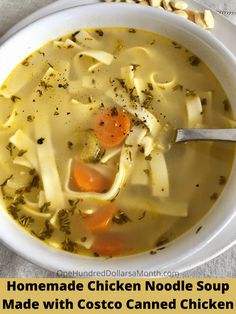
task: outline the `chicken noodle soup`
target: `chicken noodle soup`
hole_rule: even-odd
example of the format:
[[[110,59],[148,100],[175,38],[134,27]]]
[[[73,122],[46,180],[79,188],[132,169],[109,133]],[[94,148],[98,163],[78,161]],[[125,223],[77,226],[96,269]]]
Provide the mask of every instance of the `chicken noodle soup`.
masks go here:
[[[50,42],[26,58],[10,75],[0,89],[0,115],[1,131],[0,166],[1,204],[15,220],[34,236],[55,248],[75,253],[97,256],[111,256],[128,255],[148,250],[156,254],[155,249],[174,239],[195,224],[211,208],[223,189],[229,176],[234,156],[234,145],[226,143],[201,143],[173,144],[175,128],[234,127],[236,123],[232,118],[231,106],[219,83],[204,63],[196,56],[177,43],[156,34],[134,29],[111,28],[83,30]]]

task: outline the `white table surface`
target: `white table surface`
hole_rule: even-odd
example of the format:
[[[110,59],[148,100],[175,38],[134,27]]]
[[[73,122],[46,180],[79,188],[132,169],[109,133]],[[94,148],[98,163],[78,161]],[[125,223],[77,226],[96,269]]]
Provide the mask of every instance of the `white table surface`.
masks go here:
[[[0,277],[53,277],[56,275],[35,265],[34,265],[18,256],[0,244]],[[11,27],[23,18],[25,17],[39,8],[55,1],[56,0],[0,0],[0,37]],[[236,277],[236,245],[222,255],[203,265],[181,275],[185,277]],[[206,4],[211,7],[218,10],[236,11],[236,0],[198,0],[201,4]],[[228,17],[232,22],[236,23],[236,15]]]

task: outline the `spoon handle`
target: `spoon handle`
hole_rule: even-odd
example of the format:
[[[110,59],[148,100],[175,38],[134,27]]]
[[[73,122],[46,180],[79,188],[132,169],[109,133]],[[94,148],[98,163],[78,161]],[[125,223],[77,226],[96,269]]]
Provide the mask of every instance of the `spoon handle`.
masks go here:
[[[194,141],[219,141],[236,142],[236,129],[232,128],[230,129],[178,129],[175,141],[177,143],[181,142]]]

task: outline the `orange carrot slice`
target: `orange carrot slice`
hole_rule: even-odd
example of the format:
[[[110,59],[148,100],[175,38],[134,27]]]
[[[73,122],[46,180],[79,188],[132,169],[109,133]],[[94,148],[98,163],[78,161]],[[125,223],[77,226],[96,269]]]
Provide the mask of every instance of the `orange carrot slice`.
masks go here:
[[[124,250],[125,243],[124,239],[117,235],[109,234],[105,234],[107,235],[98,236],[95,240],[91,248],[92,251],[100,256],[114,256],[121,255]]]
[[[93,214],[88,216],[83,220],[85,226],[88,231],[95,233],[102,233],[106,231],[111,226],[112,220],[117,211],[117,208],[113,205],[115,204],[111,204],[98,208],[98,210]]]
[[[110,180],[94,169],[85,164],[80,162],[76,160],[74,160],[72,164],[71,177],[72,182],[71,183],[72,188],[82,192],[96,192],[100,193],[105,192],[110,188],[111,184]]]
[[[130,130],[131,126],[131,121],[124,109],[114,107],[114,108],[100,110],[96,116],[94,130],[95,128],[96,135],[99,141],[101,146],[105,148],[111,148],[115,147],[119,145],[124,141]]]

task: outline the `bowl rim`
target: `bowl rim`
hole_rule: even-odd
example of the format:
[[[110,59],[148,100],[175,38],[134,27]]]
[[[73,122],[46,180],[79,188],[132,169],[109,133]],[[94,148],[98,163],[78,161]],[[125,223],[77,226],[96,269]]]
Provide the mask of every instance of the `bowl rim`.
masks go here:
[[[119,8],[127,8],[132,6],[132,10],[139,12],[143,12],[146,14],[153,14],[155,9],[156,18],[161,16],[169,19],[186,28],[190,31],[194,33],[213,46],[222,50],[227,57],[236,68],[236,60],[233,54],[218,40],[194,24],[187,21],[183,20],[173,14],[149,7],[137,5],[118,3],[113,3],[112,5],[114,9]],[[28,243],[32,243],[36,247],[32,251],[39,256],[40,254],[37,250],[41,251],[41,254],[45,256],[45,258],[41,259],[40,261],[31,254],[22,251],[17,245],[17,243],[7,241],[2,228],[0,228],[0,239],[9,248],[28,260],[47,269],[54,271],[56,270],[55,265],[47,262],[46,258],[52,255],[56,256],[59,252],[63,254],[68,262],[75,255],[64,252],[53,249],[48,247],[46,251],[46,244],[36,246],[36,242],[38,240],[32,237],[33,241],[28,241]],[[84,10],[88,8],[93,8],[96,12],[102,5],[104,10],[112,6],[108,3],[101,3],[97,4],[91,4],[80,6],[80,5],[67,9],[63,9],[55,13],[49,14],[24,27],[12,35],[12,36],[2,43],[0,50],[7,48],[8,43],[10,42],[25,30],[33,29],[35,25],[40,24],[45,20],[50,19],[52,16],[57,17],[61,16],[64,12],[68,13],[75,10]],[[219,232],[225,228],[236,215],[236,212],[230,217],[221,223],[220,229],[212,235],[212,237],[208,237],[207,241],[211,241]],[[94,258],[93,260],[93,264],[100,269],[108,266],[109,264],[105,263],[102,258],[103,263],[96,263]],[[128,263],[134,259],[134,263],[139,254],[131,257],[125,257]],[[124,259],[124,257],[119,258],[115,258],[116,264],[118,263],[121,267],[125,267],[124,263],[119,263],[119,260]],[[204,247],[206,243],[200,243],[196,249],[200,250]],[[80,255],[75,257],[81,259],[81,260],[87,262],[87,258]],[[192,266],[184,269],[180,269],[181,272],[194,267],[194,262]],[[23,231],[25,236],[28,235],[21,226],[19,232]],[[3,208],[8,217],[4,218],[12,220],[12,219]],[[145,256],[148,254],[144,252],[139,255]],[[22,241],[26,240],[26,237],[21,237]],[[196,265],[204,263],[204,259],[201,263],[196,263]],[[57,261],[61,257],[57,256]],[[112,267],[112,269],[116,269],[117,267]],[[189,230],[185,235],[191,231]],[[77,263],[73,263],[74,266]]]

